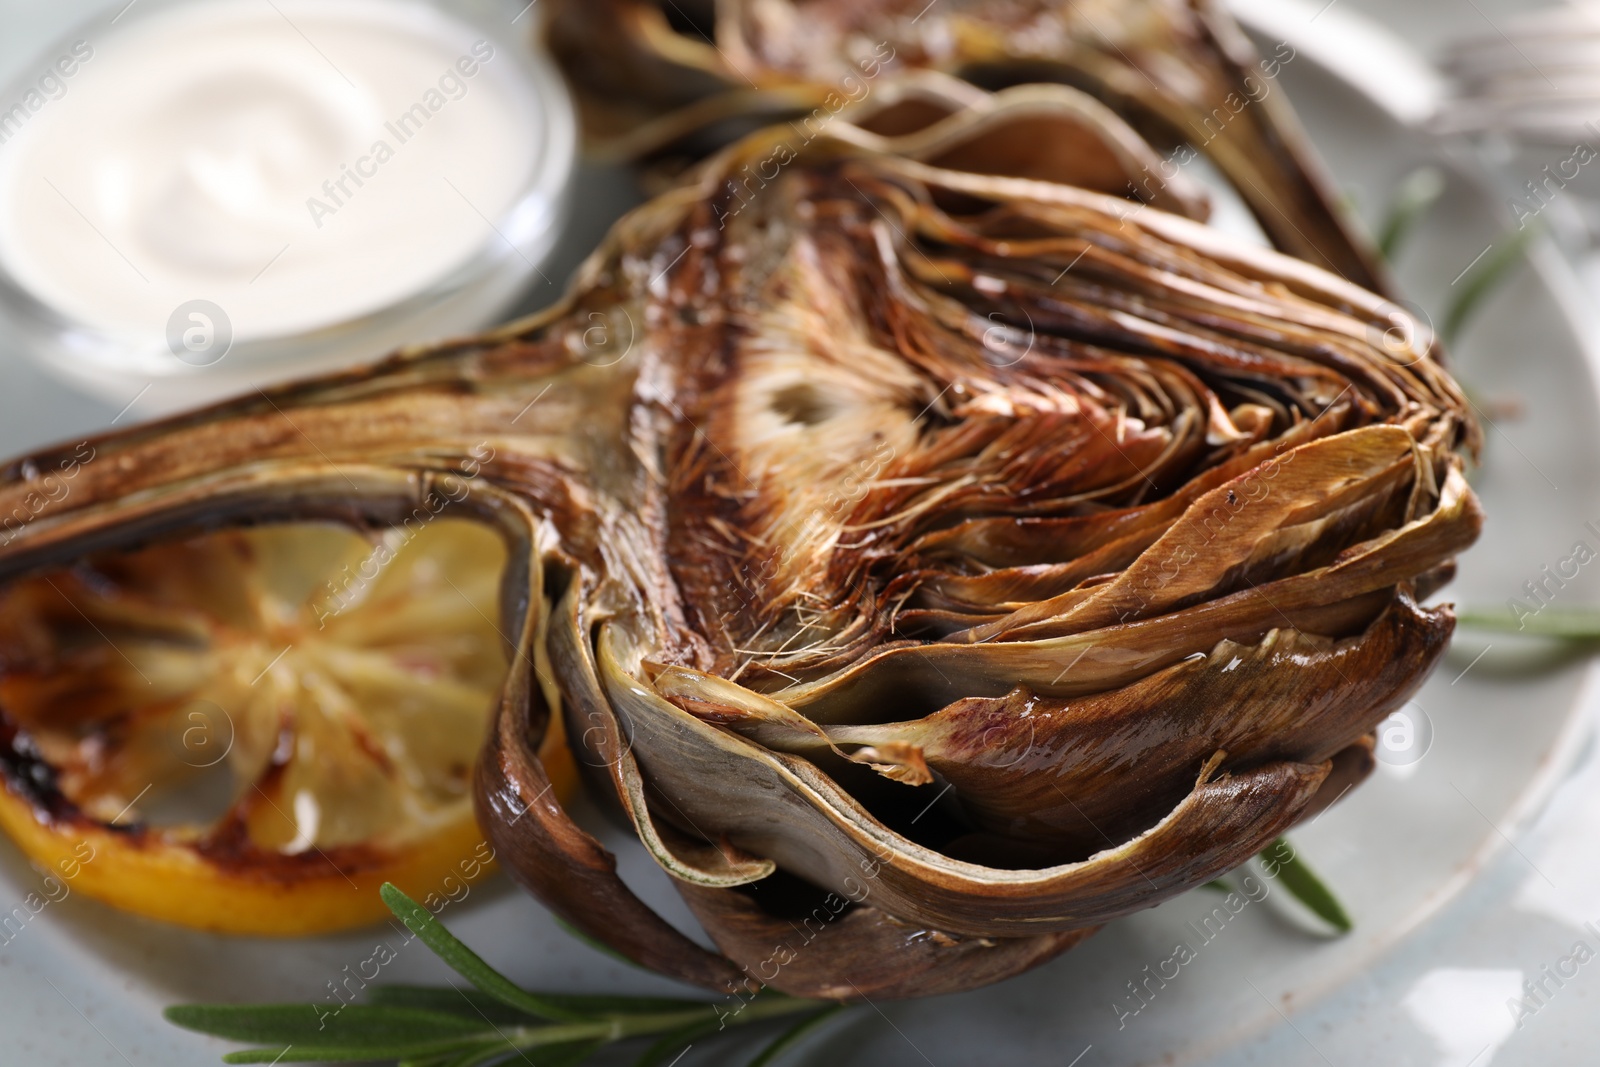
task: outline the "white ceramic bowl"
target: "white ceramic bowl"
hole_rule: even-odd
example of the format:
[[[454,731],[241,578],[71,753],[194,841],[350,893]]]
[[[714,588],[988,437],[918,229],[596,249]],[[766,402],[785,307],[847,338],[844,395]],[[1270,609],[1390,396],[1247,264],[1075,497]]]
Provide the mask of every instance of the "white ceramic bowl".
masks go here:
[[[223,350],[194,358],[174,347],[169,329],[104,325],[64,309],[65,303],[9,267],[0,254],[0,316],[16,344],[53,376],[118,407],[148,393],[138,410],[145,416],[188,407],[265,384],[358,363],[405,346],[474,332],[498,320],[537,277],[559,234],[575,157],[576,121],[565,86],[552,62],[533,46],[532,18],[507,19],[502,9],[474,0],[363,0],[373,9],[394,8],[397,18],[441,17],[493,43],[495,62],[478,75],[501,79],[533,121],[524,143],[536,146],[516,193],[505,210],[484,214],[469,201],[454,203],[462,231],[454,243],[472,250],[465,260],[442,264],[438,274],[341,320],[321,322],[310,328],[240,329]],[[214,0],[143,0],[135,6],[118,0],[23,66],[23,75],[0,91],[0,110],[26,98],[41,72],[76,42],[92,42],[98,54],[109,55],[119,41],[182,7],[204,7]],[[228,330],[226,301],[203,309],[218,332]],[[84,62],[68,92],[110,65]],[[466,196],[442,180],[439,197]],[[273,285],[273,274],[268,270],[251,286]],[[193,301],[175,302],[174,312],[209,295],[195,291]],[[471,95],[451,107],[475,106]],[[395,227],[412,221],[396,212]],[[293,8],[295,0],[286,0],[273,10]]]

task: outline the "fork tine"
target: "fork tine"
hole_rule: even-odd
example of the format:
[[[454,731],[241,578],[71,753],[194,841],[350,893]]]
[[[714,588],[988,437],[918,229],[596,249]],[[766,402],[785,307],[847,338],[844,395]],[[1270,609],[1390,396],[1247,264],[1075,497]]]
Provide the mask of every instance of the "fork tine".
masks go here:
[[[1440,63],[1455,89],[1442,104],[1432,126],[1441,132],[1515,131],[1544,141],[1594,136],[1586,125],[1600,109],[1600,3],[1586,2],[1522,14],[1495,31],[1463,39],[1448,47]]]

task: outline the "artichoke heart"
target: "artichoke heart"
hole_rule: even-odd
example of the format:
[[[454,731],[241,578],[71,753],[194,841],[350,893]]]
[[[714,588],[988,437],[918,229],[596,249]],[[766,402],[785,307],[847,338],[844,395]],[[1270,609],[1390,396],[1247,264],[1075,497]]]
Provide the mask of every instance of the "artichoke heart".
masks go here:
[[[803,996],[901,997],[968,989],[1039,965],[1111,919],[1152,906],[1234,868],[1370,772],[1373,727],[1415,691],[1443,653],[1454,624],[1449,608],[1422,606],[1478,534],[1482,516],[1461,471],[1479,441],[1464,398],[1413,324],[1379,297],[1309,264],[1221,236],[1194,219],[1048,180],[958,151],[976,135],[1038,120],[1039,100],[1010,99],[972,126],[910,141],[841,124],[803,142],[786,126],[744,138],[617,224],[558,307],[499,331],[103,438],[66,499],[0,546],[0,578],[223,524],[317,518],[377,529],[444,511],[496,529],[509,549],[497,624],[512,664],[475,778],[479,817],[503,865],[563,918],[646,966],[721,991],[763,983]],[[615,859],[554,798],[538,750],[558,717],[590,779],[675,882],[719,950],[704,949],[652,911],[617,877]],[[49,451],[7,467],[0,508],[7,511],[57,458]]]

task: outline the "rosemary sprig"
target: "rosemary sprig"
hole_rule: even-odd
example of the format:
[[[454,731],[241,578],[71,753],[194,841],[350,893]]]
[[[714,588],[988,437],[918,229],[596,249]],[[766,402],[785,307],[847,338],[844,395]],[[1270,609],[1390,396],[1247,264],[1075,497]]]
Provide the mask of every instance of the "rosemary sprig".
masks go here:
[[[1513,269],[1522,262],[1532,241],[1544,232],[1541,224],[1536,221],[1496,239],[1481,259],[1473,264],[1457,282],[1460,286],[1444,313],[1438,333],[1446,345],[1453,345],[1460,337],[1465,326],[1485,303],[1511,276]],[[1380,227],[1377,243],[1384,258],[1392,263],[1421,223],[1438,203],[1446,189],[1444,178],[1436,167],[1425,166],[1412,171],[1400,182],[1388,212]]]
[[[1341,934],[1349,933],[1353,928],[1353,922],[1335,895],[1322,880],[1301,858],[1285,838],[1281,837],[1259,856],[1265,867],[1291,895]]]
[[[575,1066],[606,1045],[637,1038],[657,1038],[638,1061],[642,1065],[665,1062],[691,1042],[723,1030],[790,1016],[799,1019],[761,1051],[755,1062],[768,1065],[811,1030],[845,1006],[762,991],[749,998],[735,998],[737,1007],[687,999],[538,993],[521,988],[494,969],[446,929],[430,912],[391,884],[380,890],[386,904],[422,942],[474,987],[373,986],[368,1003],[343,1005],[334,1013],[309,1003],[254,1005],[191,1004],[168,1007],[165,1018],[181,1027],[258,1046],[224,1055],[225,1063],[393,1062],[402,1067],[486,1067],[537,1049],[539,1067]]]
[[[1380,252],[1386,260],[1393,262],[1416,228],[1445,192],[1445,182],[1438,167],[1424,166],[1413,171],[1402,180],[1379,232],[1378,243]]]
[[[1256,857],[1269,877],[1276,879],[1289,894],[1342,935],[1353,930],[1353,922],[1334,893],[1297,854],[1286,838],[1279,837]],[[1203,884],[1200,888],[1225,894],[1235,892],[1235,886],[1224,877]]]
[[[1542,228],[1535,222],[1496,241],[1487,254],[1468,271],[1455,298],[1446,310],[1439,334],[1447,345],[1453,344],[1460,336],[1463,328],[1492,294],[1508,281],[1514,268],[1521,264],[1532,241],[1542,233]]]

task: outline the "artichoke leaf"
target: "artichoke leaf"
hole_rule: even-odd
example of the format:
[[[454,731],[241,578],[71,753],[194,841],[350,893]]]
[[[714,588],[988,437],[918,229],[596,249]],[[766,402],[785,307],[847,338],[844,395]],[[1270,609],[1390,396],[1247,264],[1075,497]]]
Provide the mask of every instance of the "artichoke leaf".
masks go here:
[[[725,888],[760,880],[777,869],[773,860],[745,853],[725,841],[723,835],[706,831],[668,794],[661,794],[656,806],[666,811],[666,824],[659,824],[652,813],[644,779],[633,752],[634,736],[624,735],[616,716],[604,710],[589,729],[604,731],[604,740],[596,751],[616,753],[607,763],[617,795],[641,842],[666,872],[681,881],[714,888]],[[636,666],[641,662],[625,629],[609,622],[601,625],[604,633],[614,639],[610,644],[603,638],[599,647],[601,684],[608,689],[606,700],[611,704],[641,695],[637,685],[625,693],[618,690],[620,674],[609,660],[615,655]],[[674,830],[673,822],[681,823],[681,830]]]
[[[1119,569],[1145,549],[1199,497],[1227,481],[1243,475],[1264,462],[1320,435],[1340,432],[1344,418],[1330,412],[1317,419],[1300,422],[1274,441],[1264,442],[1195,476],[1167,497],[1148,504],[1067,517],[971,518],[920,537],[911,548],[914,558],[929,560],[947,558],[967,561],[992,571],[1058,563],[1065,567],[1082,567],[1080,579]]]
[[[1294,822],[1331,767],[1279,761],[1237,775],[1217,774],[1221,753],[1208,760],[1192,790],[1167,816],[1141,835],[1076,862],[1038,870],[999,869],[953,859],[890,830],[810,761],[771,751],[701,721],[669,702],[640,677],[628,675],[609,626],[601,629],[598,664],[615,712],[633,742],[631,751],[656,789],[673,800],[664,817],[681,819],[692,831],[710,839],[726,838],[745,851],[774,858],[781,867],[842,894],[867,877],[874,907],[944,930],[1001,937],[1076,929],[1142,908],[1176,882],[1231,870]]]
[[[1035,602],[997,622],[974,628],[965,637],[974,642],[990,640],[1040,621],[1083,630],[1167,613],[1202,595],[1215,596],[1302,571],[1304,552],[1324,534],[1325,518],[1353,500],[1364,510],[1376,508],[1393,492],[1397,475],[1411,475],[1414,443],[1405,429],[1389,426],[1371,426],[1314,442],[1283,454],[1198,498],[1161,537],[1111,581],[1077,597],[1071,593]]]
[[[894,737],[888,731],[848,754],[834,743],[839,732],[828,732],[779,701],[713,675],[680,666],[663,669],[653,680],[658,692],[677,707],[706,722],[732,730],[766,748],[798,754],[813,754],[827,749],[842,758],[867,765],[886,776],[909,785],[924,785],[933,780],[919,745]]]
[[[657,823],[650,811],[644,782],[631,751],[631,737],[624,736],[610,711],[595,665],[592,649],[582,635],[589,631],[598,612],[583,610],[595,583],[592,576],[577,572],[571,577],[566,594],[556,608],[551,635],[551,658],[560,674],[567,712],[566,728],[592,777],[605,779],[643,845],[666,871],[682,881],[721,889],[765,878],[776,868],[770,860],[744,855],[726,844],[689,836]]]
[[[751,980],[726,958],[708,951],[676,929],[634,894],[617,873],[617,860],[599,841],[576,824],[553,793],[552,783],[537,754],[551,723],[551,707],[538,690],[530,690],[520,704],[508,698],[507,711],[499,717],[476,769],[476,798],[480,821],[498,857],[512,876],[568,924],[645,966],[696,985],[729,992],[753,989]],[[560,679],[567,733],[581,751],[601,752],[612,767],[628,754],[614,736],[597,737],[598,717],[593,713],[599,683],[584,686],[586,645],[577,631],[583,584],[568,560],[555,560],[567,573],[568,585],[550,623],[550,663]],[[684,867],[663,843],[652,854]]]
[[[679,892],[725,956],[742,961],[749,974],[789,995],[838,1000],[876,1000],[938,995],[991,984],[1045,963],[1095,933],[1096,927],[1022,937],[993,937],[956,934],[901,920],[837,893],[819,894],[810,911],[792,919],[773,914],[759,901],[760,886],[753,893],[682,885]]]
[[[1191,658],[1123,687],[1074,698],[1041,698],[1020,687],[999,698],[964,698],[918,721],[827,726],[823,732],[834,745],[870,745],[877,753],[904,751],[915,764],[938,774],[982,827],[992,833],[1029,842],[1053,842],[1070,854],[1086,854],[1130,837],[1162,815],[1189,787],[1194,769],[1214,751],[1249,752],[1256,759],[1320,763],[1357,742],[1414,694],[1421,676],[1447,649],[1452,626],[1447,611],[1421,609],[1401,595],[1362,634],[1336,640],[1288,629],[1274,629],[1254,645],[1224,640],[1205,655]],[[805,755],[806,747],[782,747],[765,738],[762,744]]]
[[[1049,619],[1004,633],[1004,639],[969,644],[963,635],[926,645],[889,647],[821,681],[774,688],[772,694],[819,724],[851,723],[860,707],[893,704],[925,714],[965,696],[1001,697],[1019,684],[1040,695],[1069,697],[1120,686],[1187,657],[1207,652],[1221,640],[1253,640],[1282,625],[1314,633],[1338,633],[1368,624],[1390,599],[1386,590],[1469,547],[1481,529],[1482,513],[1464,478],[1453,468],[1446,478],[1437,507],[1427,515],[1349,549],[1329,565],[1202,602],[1173,613],[1076,632]]]

